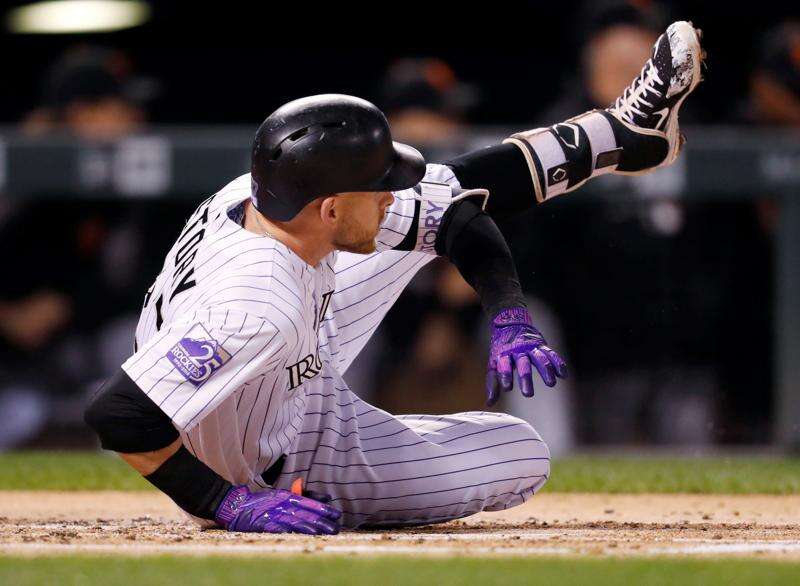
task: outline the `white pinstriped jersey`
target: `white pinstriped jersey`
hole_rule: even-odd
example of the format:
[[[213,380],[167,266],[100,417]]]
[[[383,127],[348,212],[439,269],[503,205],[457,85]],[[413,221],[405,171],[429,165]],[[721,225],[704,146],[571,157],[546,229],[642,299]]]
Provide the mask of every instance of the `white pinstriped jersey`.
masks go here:
[[[344,371],[388,311],[405,283],[432,257],[437,226],[451,196],[451,189],[459,187],[449,167],[430,164],[423,182],[429,197],[420,204],[416,251],[390,251],[406,238],[415,215],[415,189],[397,192],[377,237],[378,252],[368,255],[333,253],[312,268],[279,241],[244,230],[235,216],[250,195],[250,174],[237,178],[198,207],[167,256],[163,269],[148,292],[136,333],[136,353],[122,365],[131,378],[172,420],[189,449],[224,477],[239,482],[249,482],[289,449],[304,419],[307,393],[324,384],[319,374],[323,367]],[[346,284],[337,290],[337,273],[346,273]],[[380,293],[392,284],[398,290],[389,297]],[[389,255],[378,270],[375,262],[378,255]]]

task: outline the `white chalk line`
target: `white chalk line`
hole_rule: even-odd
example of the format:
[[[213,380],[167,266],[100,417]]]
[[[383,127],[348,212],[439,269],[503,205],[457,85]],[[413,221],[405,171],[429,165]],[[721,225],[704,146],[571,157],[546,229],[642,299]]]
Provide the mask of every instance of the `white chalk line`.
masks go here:
[[[546,540],[559,533],[555,531],[541,531],[539,532],[518,532],[498,533],[486,532],[464,533],[374,533],[367,534],[351,533],[342,534],[348,541],[401,541],[452,542],[463,541],[468,542],[516,540],[527,540],[531,541]]]
[[[441,556],[462,555],[501,555],[522,556],[577,555],[582,553],[582,545],[556,547],[548,546],[525,547],[485,546],[467,548],[457,543],[460,539],[447,539],[455,545],[430,547],[408,545],[380,544],[368,534],[358,539],[369,543],[340,545],[326,541],[307,540],[290,543],[148,544],[92,544],[16,543],[0,544],[0,555],[59,555],[80,553],[111,554],[130,556],[162,554],[179,555],[245,555],[268,554],[340,554]],[[800,553],[800,541],[784,541],[723,542],[699,540],[685,540],[683,545],[647,546],[633,552],[607,548],[601,553],[617,557],[630,557],[674,555],[678,556],[760,553]],[[417,536],[404,536],[393,541],[416,541]]]
[[[426,549],[411,546],[363,545],[330,545],[322,543],[318,545],[264,544],[225,544],[215,545],[195,544],[191,545],[173,544],[49,544],[20,543],[0,545],[0,554],[10,555],[19,554],[62,554],[91,553],[116,554],[130,556],[159,554],[186,555],[214,554],[219,555],[247,555],[271,553],[280,554],[300,554],[304,553],[325,554],[375,554],[452,555],[490,554],[495,555],[559,555],[573,553],[570,548],[562,547],[527,548],[497,547],[481,547],[465,549],[461,547],[439,547]]]
[[[737,553],[749,553],[772,552],[787,553],[800,552],[800,542],[794,541],[746,542],[721,542],[711,543],[705,542],[686,545],[650,548],[647,553],[660,554],[714,554]]]
[[[418,533],[378,532],[362,533],[349,531],[342,533],[337,537],[312,537],[296,534],[287,534],[279,536],[282,540],[289,541],[318,542],[329,539],[345,539],[349,541],[411,541],[415,542],[422,541],[430,542],[449,541],[464,541],[468,542],[514,540],[545,540],[550,539],[552,535],[565,534],[556,530],[548,530],[533,532],[501,532],[441,533]],[[65,530],[64,525],[56,525],[14,524],[17,529],[46,530],[54,530],[61,531]],[[100,530],[107,533],[118,533],[120,528],[116,527],[101,527]],[[221,538],[227,541],[236,539],[235,535],[221,532]],[[79,533],[81,528],[76,528],[72,531]],[[165,535],[167,539],[174,534],[170,533]],[[198,535],[203,533],[198,530]]]

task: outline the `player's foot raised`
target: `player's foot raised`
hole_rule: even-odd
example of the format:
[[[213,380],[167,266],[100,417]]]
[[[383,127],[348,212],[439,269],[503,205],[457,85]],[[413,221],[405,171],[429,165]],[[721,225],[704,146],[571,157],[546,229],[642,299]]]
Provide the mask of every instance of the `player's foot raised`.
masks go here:
[[[607,110],[628,130],[640,134],[661,136],[667,139],[668,147],[665,157],[663,149],[653,149],[653,153],[638,152],[640,163],[628,171],[632,174],[636,174],[671,164],[676,158],[683,142],[678,123],[679,110],[685,99],[696,87],[702,79],[701,69],[705,54],[700,44],[701,31],[694,28],[691,22],[679,21],[671,24],[655,43],[651,57],[645,64],[640,74],[614,103]],[[653,142],[644,140],[641,148]],[[626,173],[625,169],[621,168],[617,172]]]

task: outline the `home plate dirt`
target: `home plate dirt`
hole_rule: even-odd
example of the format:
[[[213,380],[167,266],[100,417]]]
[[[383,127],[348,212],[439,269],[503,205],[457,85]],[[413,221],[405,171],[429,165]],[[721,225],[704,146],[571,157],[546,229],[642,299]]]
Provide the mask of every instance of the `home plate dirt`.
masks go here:
[[[800,559],[800,496],[725,495],[660,495],[540,494],[522,506],[496,513],[483,513],[457,522],[409,530],[345,532],[334,537],[277,536],[229,533],[218,530],[202,530],[185,520],[166,497],[157,493],[85,492],[5,492],[0,499],[0,553],[12,554],[103,553],[139,555],[154,553],[214,554],[315,553],[345,554],[514,555],[742,555]]]

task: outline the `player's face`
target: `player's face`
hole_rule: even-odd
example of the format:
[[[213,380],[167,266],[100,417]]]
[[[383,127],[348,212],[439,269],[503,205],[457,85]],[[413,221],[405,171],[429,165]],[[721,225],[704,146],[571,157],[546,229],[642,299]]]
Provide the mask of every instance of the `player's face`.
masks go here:
[[[349,192],[337,194],[337,222],[333,243],[337,250],[363,254],[368,254],[375,251],[375,240],[387,209],[395,199],[390,192]]]

